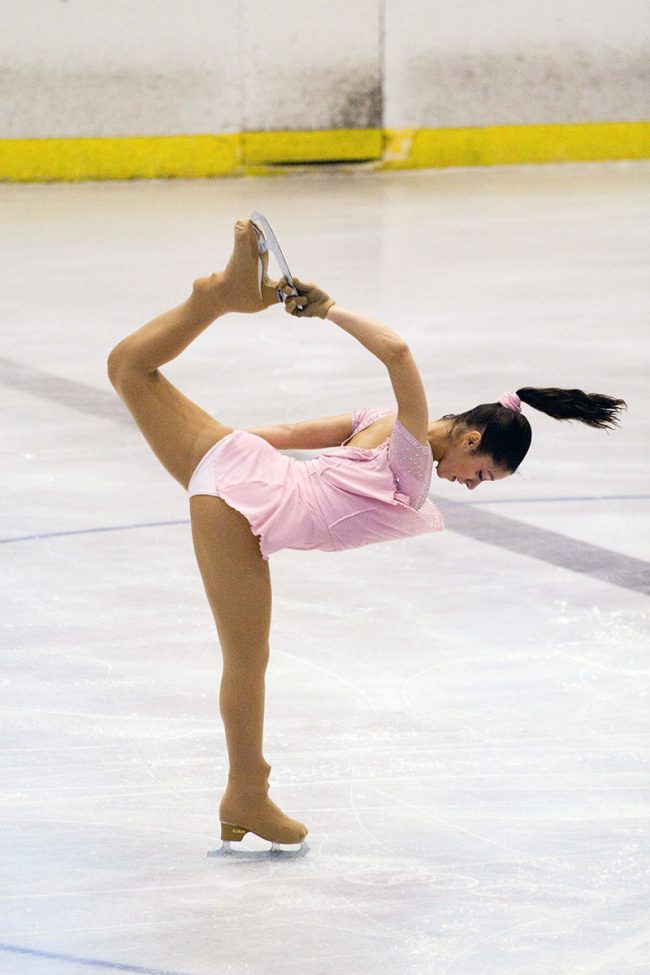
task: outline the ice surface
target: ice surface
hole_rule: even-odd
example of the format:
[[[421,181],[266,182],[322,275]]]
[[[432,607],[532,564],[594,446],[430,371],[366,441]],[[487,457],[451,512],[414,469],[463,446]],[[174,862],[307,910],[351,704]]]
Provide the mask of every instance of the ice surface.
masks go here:
[[[650,971],[648,789],[648,509],[648,284],[650,167],[620,164],[376,175],[324,174],[273,179],[2,188],[2,570],[0,971],[5,975],[67,975],[79,971],[155,972],[182,975],[646,975]],[[337,554],[284,552],[272,557],[274,608],[266,735],[274,800],[310,827],[309,856],[288,862],[206,857],[219,843],[217,808],[227,768],[218,707],[219,651],[192,552],[184,494],[159,466],[110,389],[105,373],[106,353],[129,330],[184,297],[193,278],[219,266],[229,252],[232,221],[257,209],[269,216],[293,273],[322,284],[343,303],[387,321],[407,338],[423,372],[433,416],[461,410],[522,385],[568,385],[625,396],[630,406],[621,430],[607,434],[531,416],[536,442],[519,475],[473,492],[435,479],[431,491],[459,530]],[[275,309],[254,318],[232,317],[209,330],[166,373],[191,397],[225,421],[241,426],[300,419],[393,402],[382,366],[329,323],[294,321]]]

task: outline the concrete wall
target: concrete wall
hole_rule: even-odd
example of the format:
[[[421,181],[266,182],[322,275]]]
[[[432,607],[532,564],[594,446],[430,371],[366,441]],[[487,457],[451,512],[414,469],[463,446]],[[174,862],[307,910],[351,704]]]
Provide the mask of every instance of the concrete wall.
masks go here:
[[[0,10],[0,138],[194,134],[283,129],[449,127],[556,122],[638,120],[650,117],[650,5],[644,0],[430,0],[187,0],[181,5],[168,0],[3,0]]]

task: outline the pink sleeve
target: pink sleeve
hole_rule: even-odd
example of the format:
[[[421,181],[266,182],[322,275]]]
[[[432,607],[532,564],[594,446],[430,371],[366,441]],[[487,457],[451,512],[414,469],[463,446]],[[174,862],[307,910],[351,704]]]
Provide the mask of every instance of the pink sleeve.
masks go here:
[[[353,412],[353,423],[352,432],[348,438],[344,441],[342,445],[346,445],[351,438],[361,430],[365,429],[377,420],[384,416],[391,414],[394,410],[382,408],[364,408]]]
[[[433,459],[430,446],[419,441],[396,419],[389,444],[388,462],[396,479],[399,491],[409,498],[409,504],[416,509],[420,509],[426,500],[432,477]]]

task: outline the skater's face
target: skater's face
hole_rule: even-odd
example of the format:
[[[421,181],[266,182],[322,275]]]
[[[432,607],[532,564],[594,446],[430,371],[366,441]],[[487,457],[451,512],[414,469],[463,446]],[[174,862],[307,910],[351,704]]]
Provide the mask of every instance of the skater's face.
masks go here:
[[[461,430],[449,438],[448,445],[437,466],[437,476],[455,483],[464,484],[468,489],[473,490],[481,483],[499,480],[509,476],[509,472],[504,470],[498,466],[490,455],[480,453],[480,445],[481,435],[479,431]]]

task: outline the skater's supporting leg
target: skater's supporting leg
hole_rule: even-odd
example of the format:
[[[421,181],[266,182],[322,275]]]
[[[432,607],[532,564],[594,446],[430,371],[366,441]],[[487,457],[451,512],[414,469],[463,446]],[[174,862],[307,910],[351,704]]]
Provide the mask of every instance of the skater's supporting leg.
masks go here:
[[[206,496],[194,496],[190,504],[195,553],[217,628],[223,656],[223,671],[220,695],[220,706],[225,729],[230,767],[228,786],[220,807],[220,821],[242,827],[275,843],[294,844],[302,841],[308,831],[302,824],[285,816],[268,797],[268,780],[270,768],[263,755],[265,676],[269,653],[269,636],[271,613],[271,588],[268,564],[262,557],[256,540],[246,519],[220,499]]]

